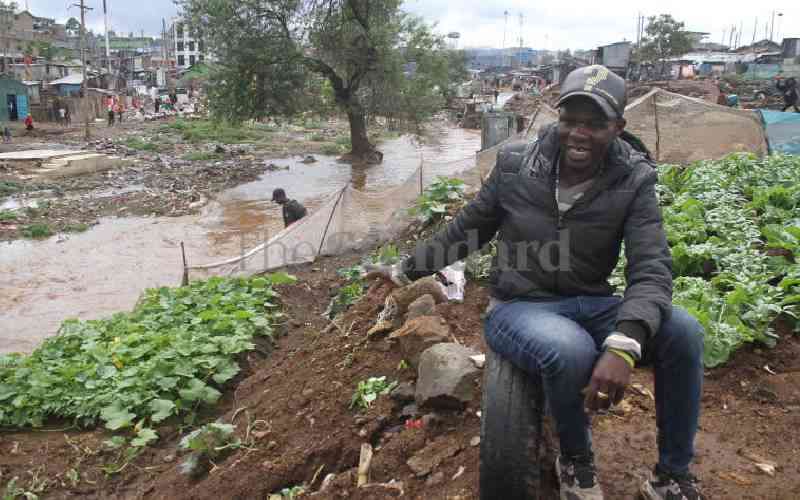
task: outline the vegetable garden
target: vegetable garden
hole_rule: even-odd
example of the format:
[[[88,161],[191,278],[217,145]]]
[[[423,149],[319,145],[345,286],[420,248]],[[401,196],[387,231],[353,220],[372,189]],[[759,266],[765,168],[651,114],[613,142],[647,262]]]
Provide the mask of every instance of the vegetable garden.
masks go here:
[[[214,278],[195,282],[185,287],[146,290],[133,312],[117,314],[107,319],[85,321],[69,320],[64,322],[57,336],[48,339],[30,355],[0,355],[0,427],[40,427],[50,419],[68,420],[81,427],[102,423],[112,431],[132,428],[136,435],[129,444],[141,447],[157,439],[153,426],[173,416],[182,417],[184,425],[193,425],[198,409],[218,402],[221,387],[239,373],[238,354],[255,349],[255,337],[272,337],[274,327],[282,318],[274,285],[294,282],[294,278],[285,274],[276,274],[264,277],[231,279]]]

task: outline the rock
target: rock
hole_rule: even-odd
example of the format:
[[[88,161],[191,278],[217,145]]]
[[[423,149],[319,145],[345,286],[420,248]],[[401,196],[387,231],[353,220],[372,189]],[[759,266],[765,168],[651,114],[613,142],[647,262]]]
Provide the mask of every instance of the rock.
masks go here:
[[[470,446],[475,447],[479,446],[481,441],[481,440],[480,436],[474,436],[470,441]]]
[[[166,463],[170,463],[174,461],[175,459],[175,455],[171,454],[170,454],[163,457],[163,461]]]
[[[424,316],[432,315],[436,303],[434,297],[429,294],[425,294],[413,301],[408,307],[408,311],[406,315],[406,321],[412,320],[412,319]]]
[[[462,446],[455,442],[448,436],[440,436],[423,448],[415,453],[406,463],[416,475],[421,477],[429,474],[447,459],[454,456],[462,450]]]
[[[447,302],[447,297],[445,293],[444,288],[433,276],[418,280],[407,286],[394,290],[390,296],[393,298],[397,306],[397,311],[400,316],[404,316],[408,309],[411,303],[424,295],[431,295],[434,299],[435,303],[440,303]]]
[[[450,337],[450,328],[443,318],[439,316],[421,316],[408,321],[399,329],[394,332],[389,336],[389,340],[397,343],[400,351],[405,359],[414,367],[418,366],[421,353],[430,347],[434,345],[448,341]]]
[[[310,397],[314,395],[314,390],[310,388],[306,388],[308,389],[303,390],[301,394],[305,397]]]
[[[302,161],[300,162],[306,164],[314,163],[317,161],[315,157],[312,155],[306,155]]]
[[[416,404],[410,404],[403,407],[400,414],[403,417],[409,418],[413,418],[417,416],[419,412]]]
[[[435,486],[444,482],[444,473],[440,471],[430,476],[425,482],[426,486],[430,487]]]
[[[435,426],[441,422],[441,418],[438,414],[434,413],[429,413],[424,415],[421,419],[423,427],[431,427]]]
[[[475,381],[480,371],[469,357],[478,354],[473,350],[455,343],[439,343],[425,350],[420,357],[415,398],[417,403],[421,407],[426,407],[448,409],[462,409],[469,402],[473,400],[475,391]]]
[[[390,392],[390,397],[396,401],[400,403],[405,403],[409,402],[414,401],[415,397],[415,388],[413,382],[402,382]]]
[[[267,445],[267,450],[272,450],[278,447],[278,445],[276,441],[270,441]]]
[[[225,148],[220,145],[217,145],[214,150],[214,152],[218,154],[222,154],[226,153],[226,152]]]
[[[484,367],[485,363],[485,358],[486,358],[485,354],[479,354],[481,355],[471,356],[470,358],[475,364],[477,368],[481,369]]]

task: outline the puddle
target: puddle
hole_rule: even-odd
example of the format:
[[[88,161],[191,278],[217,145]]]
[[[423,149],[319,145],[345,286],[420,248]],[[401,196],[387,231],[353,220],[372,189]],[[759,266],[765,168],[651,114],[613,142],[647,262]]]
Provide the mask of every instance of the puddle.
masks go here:
[[[384,164],[364,167],[337,162],[336,158],[320,155],[314,164],[301,164],[301,157],[268,161],[290,169],[265,173],[258,180],[223,192],[198,215],[176,218],[107,218],[85,233],[54,237],[44,241],[17,241],[0,245],[0,352],[30,352],[46,337],[54,334],[65,318],[95,319],[131,309],[144,288],[179,285],[182,273],[180,242],[185,241],[190,264],[211,262],[235,255],[243,248],[262,240],[265,231],[274,234],[283,228],[280,207],[271,202],[272,189],[281,187],[312,210],[350,181],[361,190],[378,191],[400,184],[418,168],[421,157],[426,159],[425,177],[452,173],[463,165],[456,162],[473,156],[480,147],[480,132],[447,127],[420,146],[406,136],[381,143],[380,150],[384,152]],[[141,190],[141,186],[132,185],[116,190],[109,190],[108,195]]]

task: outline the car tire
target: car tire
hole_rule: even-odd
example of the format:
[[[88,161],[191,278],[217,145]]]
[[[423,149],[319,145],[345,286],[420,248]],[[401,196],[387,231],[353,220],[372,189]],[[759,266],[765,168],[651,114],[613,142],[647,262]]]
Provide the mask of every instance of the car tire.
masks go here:
[[[539,377],[530,375],[489,349],[487,353],[484,371],[481,421],[480,462],[480,500],[542,500],[557,498],[558,492],[554,479],[554,464],[555,456],[550,422],[546,417],[544,390]]]

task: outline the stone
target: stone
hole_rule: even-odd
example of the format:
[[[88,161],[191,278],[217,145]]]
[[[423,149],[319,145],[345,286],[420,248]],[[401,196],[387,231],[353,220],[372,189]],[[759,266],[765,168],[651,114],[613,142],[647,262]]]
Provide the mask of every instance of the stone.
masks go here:
[[[436,304],[434,297],[430,294],[425,294],[414,300],[408,307],[408,311],[406,315],[406,321],[408,321],[419,317],[432,315]]]
[[[403,407],[400,413],[401,417],[412,418],[416,417],[419,413],[418,408],[416,404],[410,404]]]
[[[394,400],[400,403],[405,403],[414,401],[415,397],[415,388],[413,382],[402,382],[390,392],[390,397]]]
[[[429,474],[446,460],[458,454],[463,448],[458,443],[453,441],[449,436],[440,436],[420,450],[415,453],[406,463],[418,477],[423,477]]]
[[[451,334],[449,325],[439,316],[423,316],[409,320],[400,328],[391,334],[388,339],[397,344],[402,355],[413,367],[417,367],[421,353],[430,347],[439,343],[448,342]]]
[[[473,350],[454,343],[439,343],[425,350],[420,357],[419,364],[415,398],[418,406],[422,407],[442,409],[462,409],[475,398],[475,382],[480,372],[470,357],[479,354]]]
[[[441,418],[438,414],[434,413],[427,413],[421,418],[423,427],[429,427],[427,428],[433,427],[437,425],[441,422]]]
[[[479,446],[481,441],[481,440],[480,436],[474,436],[470,441],[470,446],[475,447]]]
[[[426,486],[430,487],[438,485],[444,482],[444,473],[440,471],[430,476],[426,481]]]

